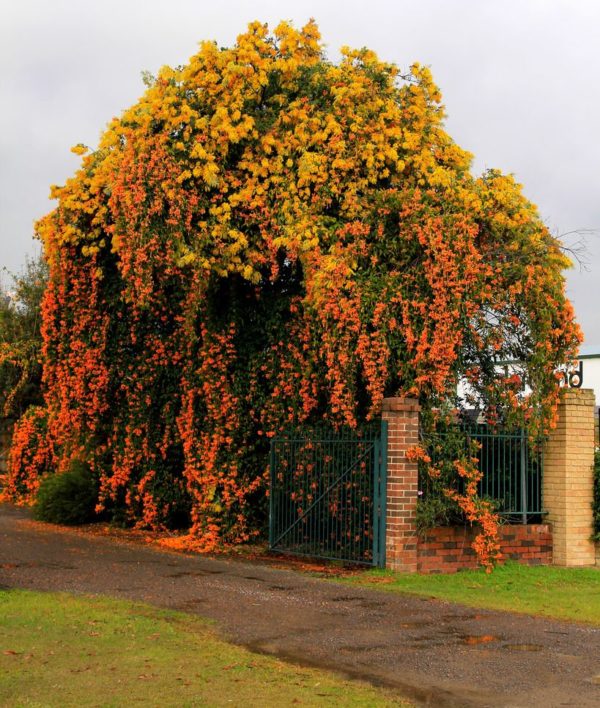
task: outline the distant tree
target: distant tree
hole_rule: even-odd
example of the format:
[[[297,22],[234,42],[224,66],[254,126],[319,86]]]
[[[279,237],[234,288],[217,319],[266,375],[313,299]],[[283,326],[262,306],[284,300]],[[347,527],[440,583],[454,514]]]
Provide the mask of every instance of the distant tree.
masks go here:
[[[28,259],[21,275],[10,275],[10,285],[0,289],[0,429],[5,427],[24,413],[29,406],[41,404],[43,400],[41,389],[42,366],[40,361],[42,340],[41,335],[41,301],[48,278],[48,268],[41,255],[35,258]]]

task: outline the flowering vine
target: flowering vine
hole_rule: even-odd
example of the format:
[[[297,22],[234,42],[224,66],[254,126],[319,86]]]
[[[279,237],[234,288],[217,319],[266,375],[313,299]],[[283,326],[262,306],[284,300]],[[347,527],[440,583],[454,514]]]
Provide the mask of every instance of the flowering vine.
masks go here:
[[[322,419],[354,427],[378,415],[385,395],[413,395],[428,409],[453,398],[458,380],[467,377],[478,404],[490,415],[526,420],[532,429],[549,425],[557,397],[553,369],[573,356],[580,338],[560,272],[569,263],[514,179],[493,170],[476,179],[470,172],[471,157],[444,132],[442,99],[428,69],[415,64],[405,74],[367,50],[343,49],[339,64],[326,60],[316,25],[311,21],[300,31],[283,22],[272,32],[257,21],[227,50],[205,41],[184,68],[163,68],[138,102],[110,123],[95,151],[76,145],[82,167],[64,186],[52,188],[59,205],[36,226],[51,271],[43,305],[44,427],[24,419],[14,440],[12,474],[14,495],[31,492],[49,465],[61,472],[75,458],[87,460],[100,481],[99,509],[119,510],[140,526],[190,526],[182,543],[201,550],[250,538],[264,521],[267,440],[283,427]],[[468,471],[456,469],[468,477],[465,494],[457,501],[470,519],[482,524],[482,555],[493,552],[493,534]],[[523,361],[519,390],[503,381],[494,364],[504,357]]]

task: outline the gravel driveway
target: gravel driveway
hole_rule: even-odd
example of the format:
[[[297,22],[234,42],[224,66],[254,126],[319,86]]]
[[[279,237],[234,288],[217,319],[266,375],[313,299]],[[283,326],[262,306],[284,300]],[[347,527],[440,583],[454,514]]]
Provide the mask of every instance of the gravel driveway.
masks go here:
[[[0,587],[101,594],[143,601],[212,618],[224,638],[258,652],[272,654],[296,663],[327,668],[372,682],[398,688],[401,693],[419,704],[439,706],[600,706],[600,628],[484,610],[478,611],[448,603],[357,588],[257,563],[174,554],[98,536],[88,536],[31,523],[25,513],[9,505],[0,505]]]

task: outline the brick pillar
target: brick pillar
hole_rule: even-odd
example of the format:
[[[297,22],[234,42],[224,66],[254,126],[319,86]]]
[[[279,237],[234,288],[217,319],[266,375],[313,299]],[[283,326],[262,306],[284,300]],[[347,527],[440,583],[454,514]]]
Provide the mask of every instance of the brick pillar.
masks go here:
[[[386,563],[387,568],[407,572],[417,572],[417,562],[416,508],[418,495],[418,462],[406,460],[406,450],[418,443],[419,423],[419,404],[415,399],[401,398],[386,398],[383,402],[382,417],[388,424],[387,471]]]
[[[556,428],[550,432],[544,451],[543,486],[543,506],[548,512],[547,520],[553,526],[553,564],[563,566],[578,566],[593,565],[595,561],[594,543],[590,540],[593,524],[592,512],[593,484],[595,406],[594,393],[591,389],[565,389],[561,391]]]

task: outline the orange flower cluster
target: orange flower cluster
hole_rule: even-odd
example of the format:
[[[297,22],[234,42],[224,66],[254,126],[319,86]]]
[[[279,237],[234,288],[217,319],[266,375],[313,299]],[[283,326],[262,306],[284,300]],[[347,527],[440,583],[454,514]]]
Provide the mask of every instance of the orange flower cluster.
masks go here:
[[[28,503],[33,501],[37,492],[41,475],[50,471],[55,461],[52,448],[47,435],[47,413],[43,408],[31,406],[16,424],[13,433],[8,463],[11,473],[8,477],[7,484],[0,494],[0,501],[15,500],[21,503]]]
[[[480,562],[485,568],[488,573],[492,570],[495,564],[501,557],[498,533],[498,519],[489,501],[478,498],[477,489],[482,476],[477,466],[477,458],[466,460],[456,460],[454,464],[458,477],[465,480],[464,493],[459,493],[449,488],[446,492],[447,496],[457,502],[469,523],[476,523],[482,530],[476,535],[472,545]]]
[[[82,168],[63,186],[52,189],[59,205],[36,226],[51,270],[43,307],[45,427],[43,434],[24,421],[16,437],[12,469],[14,494],[24,479],[29,494],[49,465],[61,472],[75,457],[87,460],[100,481],[99,507],[145,526],[190,526],[187,545],[203,549],[248,538],[264,525],[266,456],[269,438],[283,427],[322,420],[354,427],[378,415],[384,395],[410,394],[431,408],[454,396],[458,380],[470,371],[473,394],[490,414],[529,416],[532,427],[549,422],[557,388],[548,373],[574,354],[579,338],[560,272],[568,262],[515,181],[494,171],[476,179],[470,172],[471,157],[444,132],[441,97],[428,70],[416,64],[404,74],[369,51],[344,48],[339,64],[326,60],[316,25],[312,21],[300,31],[283,22],[273,32],[254,22],[231,49],[221,49],[207,41],[182,69],[163,68],[136,104],[112,121],[94,152],[76,145]],[[503,381],[493,364],[505,357],[523,361],[522,389]],[[468,510],[485,526],[488,517]]]

